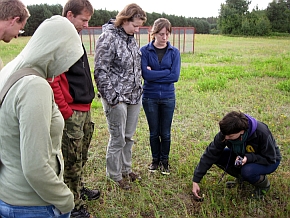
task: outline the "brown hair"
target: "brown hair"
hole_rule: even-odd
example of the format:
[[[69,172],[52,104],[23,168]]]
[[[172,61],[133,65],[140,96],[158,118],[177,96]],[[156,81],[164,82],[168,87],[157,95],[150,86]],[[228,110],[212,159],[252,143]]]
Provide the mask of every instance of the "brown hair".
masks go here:
[[[68,0],[63,9],[62,16],[66,17],[68,11],[71,11],[75,18],[78,14],[79,16],[82,12],[84,10],[88,12],[92,15],[94,13],[94,9],[92,5],[89,0]]]
[[[7,20],[10,18],[20,17],[20,18],[18,22],[22,22],[29,18],[30,16],[29,12],[26,6],[19,0],[0,0],[0,20]]]
[[[147,19],[145,10],[144,12],[141,7],[134,3],[131,4],[127,5],[123,10],[119,12],[114,23],[116,27],[118,27],[122,25],[124,21],[133,21],[134,18],[138,18],[142,20],[144,25]]]
[[[232,111],[225,115],[221,121],[219,122],[220,130],[221,131],[223,135],[228,135],[237,133],[243,130],[247,130],[248,128],[248,118],[242,112]]]
[[[160,18],[156,20],[155,20],[150,32],[151,38],[153,41],[155,38],[154,34],[158,33],[165,27],[167,31],[171,34],[172,30],[172,26],[169,20],[165,18]]]

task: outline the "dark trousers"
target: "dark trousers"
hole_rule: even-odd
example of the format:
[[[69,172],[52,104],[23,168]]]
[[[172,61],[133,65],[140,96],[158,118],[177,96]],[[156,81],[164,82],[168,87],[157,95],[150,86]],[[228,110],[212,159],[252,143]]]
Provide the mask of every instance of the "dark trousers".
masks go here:
[[[225,148],[221,157],[216,163],[216,165],[224,170],[229,174],[237,178],[241,176],[241,177],[244,181],[248,181],[250,184],[254,184],[259,181],[260,177],[260,175],[264,175],[273,173],[276,170],[280,163],[280,161],[276,161],[276,163],[269,165],[263,165],[255,163],[247,163],[240,168],[236,168],[234,164],[237,156],[228,148]]]
[[[149,127],[150,133],[150,143],[152,155],[152,158],[157,159],[161,161],[164,160],[168,160],[169,156],[171,139],[171,127],[175,106],[175,98],[163,99],[159,99],[143,98],[142,101],[143,106],[147,119]]]

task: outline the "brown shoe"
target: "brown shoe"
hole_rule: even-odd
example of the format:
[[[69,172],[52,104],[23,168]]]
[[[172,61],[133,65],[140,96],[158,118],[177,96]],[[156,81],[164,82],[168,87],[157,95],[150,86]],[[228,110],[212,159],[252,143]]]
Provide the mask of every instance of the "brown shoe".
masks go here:
[[[140,176],[133,172],[132,172],[128,174],[122,174],[122,176],[123,178],[128,180],[132,182],[137,181],[141,181],[142,179]]]
[[[133,172],[130,172],[132,173],[128,173],[130,174],[128,175],[130,179],[131,182],[137,181],[141,181],[142,180],[141,176],[138,175]]]
[[[122,179],[122,180],[117,181],[116,184],[122,189],[127,190],[131,189],[131,187],[126,181]]]

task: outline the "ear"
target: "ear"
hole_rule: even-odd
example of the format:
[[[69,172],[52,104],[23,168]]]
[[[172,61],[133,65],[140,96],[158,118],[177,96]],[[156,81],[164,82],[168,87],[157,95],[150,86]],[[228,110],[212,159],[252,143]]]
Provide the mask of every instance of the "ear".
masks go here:
[[[71,20],[74,16],[75,15],[71,12],[73,11],[68,11],[66,15],[66,18],[71,21]]]
[[[18,16],[13,18],[12,17],[11,24],[14,25],[15,23],[19,23],[20,21],[20,17]]]

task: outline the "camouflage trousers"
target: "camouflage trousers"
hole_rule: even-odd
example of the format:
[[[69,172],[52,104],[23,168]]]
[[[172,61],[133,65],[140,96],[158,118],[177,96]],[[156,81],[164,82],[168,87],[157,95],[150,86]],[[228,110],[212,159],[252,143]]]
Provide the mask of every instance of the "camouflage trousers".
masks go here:
[[[75,204],[75,208],[79,209],[79,208],[86,203],[81,199],[80,195],[80,191],[83,186],[83,170],[84,166],[88,159],[88,151],[94,129],[94,124],[91,120],[91,115],[90,111],[86,112],[74,111],[73,115],[69,119],[65,120],[65,125],[63,133],[62,144],[62,150],[64,158],[64,180],[67,185],[70,189],[74,195]]]

